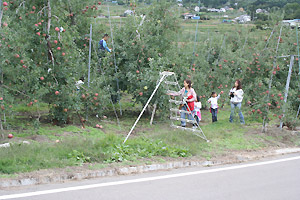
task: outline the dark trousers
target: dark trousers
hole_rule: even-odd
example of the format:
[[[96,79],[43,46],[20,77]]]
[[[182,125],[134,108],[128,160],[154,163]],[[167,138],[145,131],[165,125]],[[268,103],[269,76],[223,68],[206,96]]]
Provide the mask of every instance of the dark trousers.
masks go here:
[[[217,116],[218,108],[215,109],[211,108],[212,118],[212,122],[217,122]]]

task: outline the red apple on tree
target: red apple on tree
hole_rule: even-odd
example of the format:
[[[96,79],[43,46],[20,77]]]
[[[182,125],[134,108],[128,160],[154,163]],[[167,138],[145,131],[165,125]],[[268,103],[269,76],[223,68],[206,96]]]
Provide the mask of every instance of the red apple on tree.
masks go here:
[[[98,95],[98,93],[95,93],[96,98]]]
[[[57,47],[57,50],[61,50],[61,47]]]
[[[13,138],[13,134],[8,134],[8,138],[11,138],[9,139]]]
[[[56,40],[54,40],[54,43],[57,44],[59,42]]]
[[[41,79],[43,82],[44,78],[45,77],[40,77],[40,81]]]
[[[7,6],[9,4],[7,2],[3,2],[3,6]]]
[[[61,30],[57,27],[56,26],[55,31],[59,32]]]
[[[139,73],[139,70],[136,70],[136,73]]]
[[[59,95],[59,91],[57,91],[56,90],[55,95]]]
[[[142,96],[143,94],[143,92],[140,92],[139,95]]]

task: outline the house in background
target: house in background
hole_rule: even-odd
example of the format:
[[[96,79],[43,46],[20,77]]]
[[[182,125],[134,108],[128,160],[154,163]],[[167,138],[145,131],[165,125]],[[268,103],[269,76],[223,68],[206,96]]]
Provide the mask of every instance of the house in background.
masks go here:
[[[135,13],[131,10],[126,10],[123,15],[125,17],[133,14]]]
[[[195,16],[197,15],[189,13],[185,13],[181,16],[186,20],[189,19],[193,19],[193,17],[197,17]]]
[[[262,13],[268,13],[268,11],[264,9],[256,9],[256,12],[257,14]]]
[[[290,28],[295,28],[296,27],[300,28],[300,19],[294,19],[292,20],[284,20],[282,21],[283,25],[286,25],[292,27]]]
[[[251,16],[247,15],[242,15],[238,17],[233,20],[237,22],[240,23],[246,23],[251,21]]]

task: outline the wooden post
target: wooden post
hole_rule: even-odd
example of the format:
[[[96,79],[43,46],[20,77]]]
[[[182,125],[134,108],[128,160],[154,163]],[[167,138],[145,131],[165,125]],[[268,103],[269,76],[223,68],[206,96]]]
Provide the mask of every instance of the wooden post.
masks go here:
[[[152,125],[154,117],[156,111],[157,105],[157,103],[155,103],[154,106],[152,113],[151,120],[150,121],[150,125]]]

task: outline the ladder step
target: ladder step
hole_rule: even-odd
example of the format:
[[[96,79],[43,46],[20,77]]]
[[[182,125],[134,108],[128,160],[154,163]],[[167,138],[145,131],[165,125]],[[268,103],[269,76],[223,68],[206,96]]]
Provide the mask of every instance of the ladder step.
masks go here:
[[[175,73],[173,72],[163,71],[165,72],[161,72],[160,75],[164,75],[168,76],[175,75]]]
[[[172,85],[178,85],[178,83],[176,82],[165,81],[165,84]]]
[[[167,93],[178,93],[178,91],[167,90]]]
[[[171,108],[170,111],[177,112],[190,114],[190,112],[188,111],[181,110],[173,108]]]
[[[171,103],[175,103],[176,105],[183,104],[183,101],[179,101],[170,99],[169,102]]]
[[[188,130],[194,132],[203,133],[201,130],[197,129],[189,128],[180,126],[172,125],[171,126],[172,128],[176,128],[184,130]]]
[[[182,119],[183,118],[177,117],[170,117],[171,120],[184,121],[190,123],[198,123],[194,120]]]

